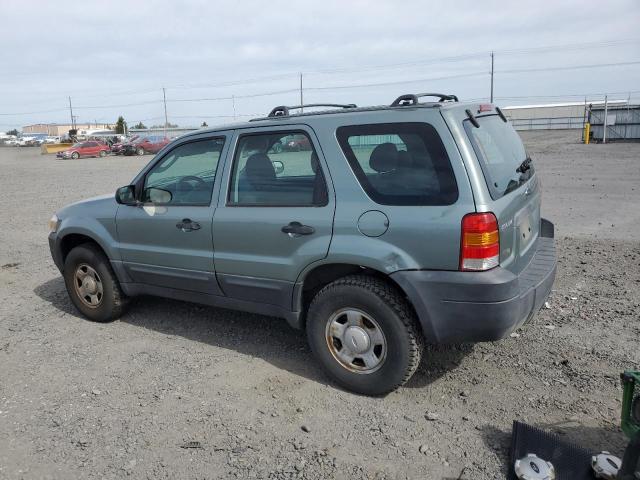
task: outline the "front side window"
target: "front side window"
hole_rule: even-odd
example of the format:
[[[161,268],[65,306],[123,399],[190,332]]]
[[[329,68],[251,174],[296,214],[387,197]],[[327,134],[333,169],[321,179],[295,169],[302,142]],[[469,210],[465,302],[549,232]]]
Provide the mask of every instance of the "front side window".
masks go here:
[[[356,177],[369,197],[377,203],[387,205],[451,205],[458,199],[458,191],[454,173],[443,143],[434,127],[425,123],[393,123],[347,126],[338,128],[337,137],[341,147]]]
[[[251,134],[240,137],[235,153],[229,191],[228,204],[238,206],[321,206],[327,204],[327,191],[324,177],[313,145],[308,135],[303,132],[273,132],[266,134]]]
[[[145,179],[142,202],[171,205],[210,205],[216,171],[224,144],[224,138],[217,138],[192,142],[178,146],[172,150],[157,164],[149,171]]]

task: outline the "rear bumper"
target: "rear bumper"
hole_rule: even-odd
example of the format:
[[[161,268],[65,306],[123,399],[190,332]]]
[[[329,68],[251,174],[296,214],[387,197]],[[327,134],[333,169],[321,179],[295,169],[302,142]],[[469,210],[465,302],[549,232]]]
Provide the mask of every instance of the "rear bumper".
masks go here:
[[[536,251],[529,265],[518,276],[500,267],[484,272],[430,271],[401,271],[390,275],[405,292],[415,308],[427,339],[435,343],[450,343],[494,341],[505,337],[532,317],[541,307],[551,291],[555,278],[557,262],[553,234],[553,224],[543,219],[542,236],[537,239]]]

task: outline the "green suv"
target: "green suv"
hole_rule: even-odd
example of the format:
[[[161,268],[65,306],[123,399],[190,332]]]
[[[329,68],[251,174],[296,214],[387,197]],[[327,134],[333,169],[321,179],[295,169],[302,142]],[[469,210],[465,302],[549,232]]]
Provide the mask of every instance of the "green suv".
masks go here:
[[[499,108],[489,104],[462,103],[452,94],[412,94],[399,97],[391,105],[359,108],[354,105],[305,105],[304,113],[292,113],[302,107],[277,107],[265,118],[219,128],[199,130],[180,137],[162,149],[132,181],[113,194],[83,201],[63,208],[51,219],[49,240],[52,256],[63,276],[72,301],[82,314],[93,321],[107,322],[122,316],[130,296],[154,295],[285,318],[295,328],[304,329],[316,358],[335,381],[351,391],[374,395],[385,394],[404,384],[420,364],[424,343],[490,342],[507,336],[536,313],[552,289],[556,268],[552,223],[540,217],[541,184],[520,139]],[[293,138],[306,148],[283,148]],[[436,97],[436,102],[419,102],[424,96]]]

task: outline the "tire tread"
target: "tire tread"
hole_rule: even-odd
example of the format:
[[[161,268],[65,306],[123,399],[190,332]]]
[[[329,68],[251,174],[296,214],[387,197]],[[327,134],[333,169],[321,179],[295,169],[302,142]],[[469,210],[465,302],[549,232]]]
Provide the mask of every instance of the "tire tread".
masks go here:
[[[316,303],[321,301],[325,295],[331,295],[331,291],[339,287],[346,286],[361,288],[373,293],[394,311],[404,326],[409,339],[409,362],[400,381],[379,394],[383,395],[389,393],[404,385],[413,375],[420,364],[424,350],[425,342],[415,314],[407,301],[398,289],[392,284],[377,277],[366,275],[357,274],[343,277],[323,287],[314,297],[308,309],[313,309]]]
[[[111,300],[113,306],[112,311],[108,318],[102,319],[100,320],[92,319],[93,321],[102,322],[107,322],[112,321],[120,317],[124,312],[127,306],[129,299],[122,291],[118,280],[108,259],[99,247],[90,242],[86,242],[74,247],[74,249],[84,249],[90,251],[93,256],[103,263],[109,275],[108,281],[111,283],[112,289],[112,296]]]

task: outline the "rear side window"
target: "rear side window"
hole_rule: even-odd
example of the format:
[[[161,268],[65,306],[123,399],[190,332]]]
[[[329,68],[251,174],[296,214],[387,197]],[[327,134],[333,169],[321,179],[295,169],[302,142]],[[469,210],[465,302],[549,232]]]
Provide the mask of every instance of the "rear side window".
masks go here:
[[[337,130],[338,141],[355,175],[368,196],[377,203],[387,205],[451,205],[458,199],[458,191],[454,173],[447,153],[440,137],[433,126],[425,123],[392,123],[349,126],[341,127]]]
[[[229,191],[228,205],[242,206],[325,206],[329,200],[324,176],[316,153],[308,135],[303,132],[270,132],[262,134],[251,134],[240,136],[236,150]]]
[[[504,121],[497,115],[476,117],[480,127],[476,128],[468,121],[464,122],[466,130],[479,161],[492,197],[495,200],[518,188],[530,178],[534,171],[533,167],[530,163],[523,173],[519,167],[523,161],[528,157],[520,137],[512,126]]]

